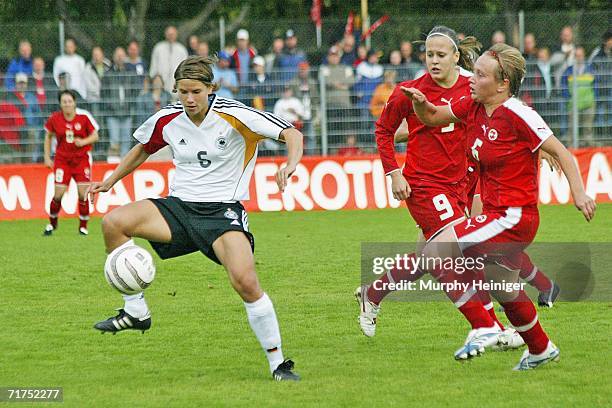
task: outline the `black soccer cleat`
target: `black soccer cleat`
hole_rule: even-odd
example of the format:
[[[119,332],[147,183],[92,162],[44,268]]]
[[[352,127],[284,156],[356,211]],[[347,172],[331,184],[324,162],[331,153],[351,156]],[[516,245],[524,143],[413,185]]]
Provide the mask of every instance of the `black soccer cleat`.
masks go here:
[[[115,334],[120,331],[127,330],[139,330],[143,333],[151,328],[151,317],[149,313],[146,318],[139,319],[132,316],[127,313],[122,309],[116,309],[120,312],[118,315],[97,323],[94,326],[95,329],[99,330],[103,333],[108,332]]]
[[[552,286],[550,290],[544,292],[540,292],[538,296],[538,305],[542,307],[552,308],[554,303],[558,296],[560,292],[560,288],[557,283],[553,281]]]
[[[291,371],[294,369],[294,363],[291,359],[286,359],[276,368],[272,374],[274,381],[300,381],[300,376]]]

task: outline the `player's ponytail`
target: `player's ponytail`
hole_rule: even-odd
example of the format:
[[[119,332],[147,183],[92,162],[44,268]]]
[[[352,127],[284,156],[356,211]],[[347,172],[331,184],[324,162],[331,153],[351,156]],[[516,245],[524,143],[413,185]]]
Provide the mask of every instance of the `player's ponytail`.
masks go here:
[[[213,93],[219,89],[219,84],[214,82],[214,77],[212,68],[218,61],[216,56],[203,57],[201,56],[191,56],[181,62],[175,71],[174,76],[175,83],[173,91],[176,92],[177,82],[182,79],[190,79],[199,81],[212,88]]]
[[[474,63],[479,55],[482,45],[474,36],[469,36],[459,42],[458,47],[460,55],[458,63],[459,66],[469,71],[473,70]]]

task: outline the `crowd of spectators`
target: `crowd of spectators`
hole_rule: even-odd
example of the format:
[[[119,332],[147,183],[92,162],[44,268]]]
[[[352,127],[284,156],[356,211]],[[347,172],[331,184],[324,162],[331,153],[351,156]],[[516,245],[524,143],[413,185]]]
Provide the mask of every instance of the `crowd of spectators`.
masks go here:
[[[177,28],[170,26],[165,29],[165,38],[153,47],[149,64],[143,59],[140,44],[134,40],[109,52],[109,58],[101,47],[94,45],[88,62],[79,52],[76,41],[70,38],[65,41],[63,54],[56,57],[51,68],[47,70],[43,58],[34,56],[32,44],[26,39],[17,44],[18,56],[10,61],[5,73],[0,96],[0,162],[17,150],[24,161],[40,161],[42,157],[43,121],[51,112],[58,109],[57,96],[59,91],[69,88],[77,92],[77,106],[90,110],[102,127],[102,140],[108,141],[100,155],[114,161],[126,154],[132,144],[131,132],[147,117],[175,99],[173,74],[177,64],[189,55],[209,56],[210,52],[219,58],[213,74],[220,85],[218,95],[239,100],[258,109],[271,111],[291,122],[305,134],[306,153],[320,153],[321,117],[325,116],[332,153],[355,154],[374,150],[373,127],[388,97],[398,82],[415,78],[425,73],[425,46],[407,40],[385,53],[359,43],[353,34],[348,33],[318,56],[308,56],[302,49],[296,34],[291,28],[260,50],[252,44],[248,30],[239,29],[232,46],[212,53],[208,44],[193,34],[185,45],[179,43]],[[612,30],[606,32],[599,47],[590,51],[575,42],[572,27],[568,26],[561,30],[558,44],[553,47],[540,46],[532,32],[524,36],[524,55],[529,64],[521,96],[525,103],[535,107],[567,143],[571,143],[574,112],[578,113],[581,141],[590,145],[598,145],[598,134],[610,131],[611,78]],[[496,30],[491,37],[489,44],[506,41],[504,33]],[[273,142],[261,146],[264,153],[275,154],[279,147]],[[325,104],[320,103],[321,90],[325,93]]]

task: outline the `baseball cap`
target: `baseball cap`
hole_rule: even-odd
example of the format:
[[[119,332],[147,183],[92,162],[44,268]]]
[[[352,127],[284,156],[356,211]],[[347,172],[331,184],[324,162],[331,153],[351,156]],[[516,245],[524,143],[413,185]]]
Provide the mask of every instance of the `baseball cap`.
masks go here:
[[[298,68],[303,69],[307,69],[311,66],[310,65],[307,61],[303,61],[298,64]]]
[[[15,81],[16,83],[23,82],[28,82],[28,78],[27,74],[19,72],[15,76]]]
[[[339,54],[339,48],[337,46],[333,46],[329,48],[328,54]]]
[[[247,30],[245,29],[242,29],[238,30],[236,37],[239,40],[249,40],[249,34]]]
[[[231,58],[230,54],[228,52],[224,51],[219,51],[218,56],[219,59],[226,60],[230,60]]]
[[[253,58],[253,63],[254,65],[265,66],[265,61],[263,57],[258,55]]]
[[[288,29],[286,32],[286,38],[296,37],[295,36],[295,34],[293,30],[292,29]]]

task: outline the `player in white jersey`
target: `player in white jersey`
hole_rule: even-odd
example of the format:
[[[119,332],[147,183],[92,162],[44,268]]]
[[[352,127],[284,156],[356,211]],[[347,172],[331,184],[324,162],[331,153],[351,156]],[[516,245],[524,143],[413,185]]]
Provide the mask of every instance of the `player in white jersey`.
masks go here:
[[[217,59],[193,56],[186,59],[177,67],[174,76],[180,102],[160,110],[137,129],[134,136],[139,142],[125,157],[109,178],[92,184],[89,190],[92,201],[96,193],[108,192],[114,184],[133,171],[153,153],[167,145],[172,150],[176,172],[168,197],[142,200],[125,205],[110,212],[103,218],[102,227],[108,256],[111,257],[133,244],[132,237],[140,237],[148,240],[162,260],[198,251],[226,268],[232,285],[244,302],[249,322],[267,357],[274,380],[300,380],[292,371],[293,362],[283,357],[279,327],[272,302],[260,287],[256,273],[253,253],[254,239],[248,228],[247,214],[239,200],[248,200],[248,186],[257,156],[258,140],[269,138],[286,143],[288,152],[287,163],[276,173],[276,181],[280,191],[284,190],[302,155],[303,135],[289,123],[269,113],[253,109],[233,100],[218,97],[213,93],[218,87],[213,82],[212,67]],[[96,324],[94,328],[115,333],[127,329],[148,330],[151,324],[150,313],[142,293],[135,295],[123,295],[125,304],[118,315]]]

